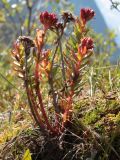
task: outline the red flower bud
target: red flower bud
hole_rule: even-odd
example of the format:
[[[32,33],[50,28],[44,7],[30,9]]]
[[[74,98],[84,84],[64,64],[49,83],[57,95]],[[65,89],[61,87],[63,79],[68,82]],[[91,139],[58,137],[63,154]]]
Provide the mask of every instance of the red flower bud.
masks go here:
[[[91,8],[82,8],[80,12],[80,17],[82,21],[83,25],[85,25],[87,21],[91,20],[95,15],[94,9],[93,11]]]
[[[88,50],[92,50],[94,48],[93,39],[89,37],[86,37],[81,40],[81,44],[78,48],[78,53],[82,53],[80,54],[85,55],[86,54]]]
[[[56,14],[52,13],[48,13],[46,10],[44,13],[43,11],[40,15],[40,21],[44,26],[45,30],[50,29],[50,28],[55,26],[58,20],[56,16]]]

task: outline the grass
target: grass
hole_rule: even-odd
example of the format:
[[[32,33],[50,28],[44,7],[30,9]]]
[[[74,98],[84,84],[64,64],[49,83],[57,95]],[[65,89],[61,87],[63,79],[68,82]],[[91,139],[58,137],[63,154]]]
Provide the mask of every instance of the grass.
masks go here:
[[[91,63],[90,67],[86,69],[86,73],[83,77],[84,84],[81,92],[79,98],[75,100],[74,107],[74,112],[75,112],[73,120],[75,126],[69,129],[69,131],[65,131],[63,140],[54,139],[54,141],[50,136],[50,141],[43,137],[37,129],[31,118],[29,110],[22,86],[19,81],[13,81],[13,76],[10,82],[14,85],[15,84],[20,86],[17,89],[8,82],[10,79],[9,77],[10,75],[6,69],[8,81],[3,80],[1,76],[0,80],[3,85],[1,88],[2,97],[0,101],[1,106],[0,125],[0,144],[1,156],[5,153],[7,153],[4,159],[11,155],[13,159],[21,159],[21,158],[29,147],[33,160],[37,155],[39,158],[39,152],[45,156],[45,155],[49,148],[53,147],[52,148],[51,152],[60,152],[61,159],[83,159],[92,157],[102,160],[118,160],[120,157],[120,77],[120,69],[119,64],[115,65],[111,64],[108,61],[104,64],[100,57],[96,57],[98,59]],[[44,144],[44,149],[40,152],[39,147],[41,150],[41,143]],[[74,135],[72,138],[68,136],[66,139],[65,135]],[[19,93],[18,89],[23,92],[23,93]],[[53,159],[58,157],[56,154]],[[60,149],[60,143],[62,148],[64,149]],[[56,149],[52,146],[56,145]],[[103,138],[98,139],[99,136]],[[45,160],[49,157],[49,154],[47,158],[43,160]],[[8,146],[11,144],[12,147]],[[45,145],[48,144],[48,147]],[[70,147],[70,143],[72,144]],[[7,147],[5,150],[5,146]]]

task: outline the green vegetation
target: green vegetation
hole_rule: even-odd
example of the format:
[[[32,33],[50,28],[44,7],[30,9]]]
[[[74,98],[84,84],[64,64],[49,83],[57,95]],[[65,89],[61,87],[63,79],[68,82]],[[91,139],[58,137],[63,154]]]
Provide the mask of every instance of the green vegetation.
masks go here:
[[[37,159],[50,160],[83,160],[88,158],[94,160],[120,160],[120,64],[118,59],[117,63],[113,64],[110,62],[110,58],[114,53],[116,46],[114,41],[115,35],[113,31],[108,31],[105,35],[94,33],[91,28],[86,27],[86,22],[82,21],[84,25],[86,32],[79,30],[81,26],[81,22],[78,22],[75,28],[73,37],[68,37],[70,45],[69,44],[65,50],[65,34],[62,40],[63,44],[63,48],[68,54],[69,47],[77,53],[78,45],[80,42],[80,34],[83,34],[82,37],[91,36],[94,40],[95,44],[94,53],[91,57],[91,54],[86,52],[88,56],[87,61],[84,60],[84,56],[78,57],[78,59],[82,59],[88,66],[82,65],[82,78],[75,83],[77,83],[76,88],[74,91],[72,116],[69,120],[69,116],[62,119],[61,117],[59,122],[60,128],[55,128],[58,134],[53,134],[49,133],[49,127],[43,132],[38,128],[42,126],[37,124],[36,122],[32,117],[29,107],[24,83],[20,78],[16,76],[16,72],[13,69],[13,61],[11,57],[11,51],[10,47],[6,47],[6,44],[3,40],[3,44],[0,48],[0,101],[0,159],[5,160],[33,160]],[[54,124],[54,110],[51,98],[51,91],[48,84],[46,84],[48,77],[44,77],[48,74],[49,67],[42,71],[42,77],[44,81],[41,80],[42,85],[43,101],[46,106],[48,118],[52,125]],[[65,85],[59,80],[62,76],[61,69],[56,67],[57,65],[53,69],[55,76],[54,82],[56,91]],[[46,36],[45,43],[48,43],[49,48],[55,38],[59,37],[61,35],[54,35],[51,30]],[[36,61],[36,54],[33,54],[32,61],[27,62],[32,64],[29,75],[34,71],[34,64]],[[60,49],[58,49],[58,57],[56,57],[55,64],[60,63]],[[1,15],[0,23],[4,23],[5,16],[1,11],[2,17]],[[20,40],[22,53],[24,57],[24,45]],[[42,117],[40,112],[40,117],[46,126],[46,121],[44,121],[44,116]],[[60,116],[66,112],[66,110],[62,110],[59,114]],[[60,97],[59,101],[64,100],[68,97],[62,96],[63,100]],[[67,16],[73,21],[72,15],[68,14]],[[34,29],[30,32],[26,31],[34,36]],[[73,24],[70,23],[68,27],[71,30]],[[36,96],[34,100],[37,106],[38,102]],[[32,90],[35,86],[34,80],[32,83]],[[63,122],[65,122],[70,121],[67,126]],[[64,90],[61,94],[65,95]],[[49,60],[51,60],[51,54],[50,55]],[[54,52],[51,48],[51,53]],[[57,3],[61,3],[58,0]],[[66,16],[64,13],[62,16]],[[52,28],[55,32],[55,28]],[[15,35],[13,35],[13,36],[15,40]],[[64,29],[59,32],[64,31]],[[32,78],[28,80],[33,80]]]

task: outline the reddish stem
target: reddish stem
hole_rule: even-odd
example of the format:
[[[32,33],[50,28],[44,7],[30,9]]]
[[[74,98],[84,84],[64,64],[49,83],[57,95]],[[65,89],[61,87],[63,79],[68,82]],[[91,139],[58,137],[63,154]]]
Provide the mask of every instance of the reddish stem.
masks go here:
[[[38,73],[39,68],[39,64],[37,63],[40,61],[36,62],[35,75],[36,89],[36,93],[38,97],[39,102],[41,109],[42,114],[43,116],[48,129],[52,132],[55,133],[55,131],[51,125],[50,124],[47,116],[45,111],[43,103],[42,98],[40,91],[39,84],[39,71]],[[38,58],[39,60],[39,57]]]
[[[44,131],[45,128],[40,121],[40,119],[38,119],[37,115],[34,109],[35,104],[34,106],[33,101],[31,98],[32,96],[31,97],[30,92],[28,86],[27,80],[25,80],[25,83],[27,95],[29,104],[31,111],[32,114],[35,121],[40,128]]]
[[[71,110],[72,112],[72,96],[69,97],[65,99],[67,99],[67,103],[68,103],[65,109],[65,111],[63,115],[63,119],[62,126],[61,130],[65,130],[63,129],[65,128],[67,123],[71,120],[72,115]],[[66,121],[64,121],[64,115],[66,117]]]
[[[39,123],[42,128],[45,129],[44,123],[42,121],[39,114],[37,109],[38,107],[34,100],[34,95],[33,97],[32,91],[29,90],[29,94],[33,104],[34,108],[35,114],[37,117]]]

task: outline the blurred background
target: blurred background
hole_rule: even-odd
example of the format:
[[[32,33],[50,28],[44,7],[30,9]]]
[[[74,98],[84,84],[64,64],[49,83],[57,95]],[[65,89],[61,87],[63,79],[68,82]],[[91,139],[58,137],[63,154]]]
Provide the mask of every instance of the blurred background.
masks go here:
[[[112,56],[111,61],[114,62],[118,59],[119,55],[120,39],[120,28],[119,17],[120,13],[119,8],[119,4],[120,0],[115,1],[109,0],[91,0],[93,1],[85,0],[44,0],[46,1],[40,0],[0,0],[0,38],[0,57],[5,55],[5,51],[10,48],[14,41],[16,37],[22,34],[27,35],[31,35],[38,26],[39,28],[39,13],[44,10],[46,10],[58,12],[66,11],[67,10],[79,15],[80,9],[80,8],[85,7],[90,7],[94,9],[96,13],[96,15],[93,21],[92,22],[92,28],[93,26],[95,32],[99,34],[99,36],[111,36],[107,38],[114,39],[115,44],[116,44],[114,52],[114,56]]]

